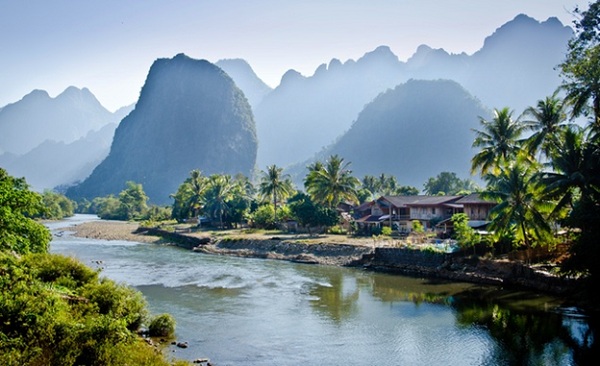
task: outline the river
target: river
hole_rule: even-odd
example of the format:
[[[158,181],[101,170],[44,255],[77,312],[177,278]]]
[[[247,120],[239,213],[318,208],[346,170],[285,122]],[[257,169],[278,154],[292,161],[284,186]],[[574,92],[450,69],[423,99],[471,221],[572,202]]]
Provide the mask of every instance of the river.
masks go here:
[[[93,267],[101,267],[103,276],[135,287],[145,295],[152,313],[171,313],[177,321],[176,339],[189,344],[187,349],[170,347],[174,357],[191,360],[201,357],[209,357],[213,365],[473,365],[589,365],[598,353],[598,346],[594,343],[598,320],[575,309],[561,307],[561,300],[536,293],[463,283],[453,283],[371,272],[357,269],[302,264],[271,260],[241,258],[201,254],[171,246],[77,238],[55,230],[50,252],[74,256]],[[48,224],[51,230],[88,220],[89,216],[77,216],[64,222]]]

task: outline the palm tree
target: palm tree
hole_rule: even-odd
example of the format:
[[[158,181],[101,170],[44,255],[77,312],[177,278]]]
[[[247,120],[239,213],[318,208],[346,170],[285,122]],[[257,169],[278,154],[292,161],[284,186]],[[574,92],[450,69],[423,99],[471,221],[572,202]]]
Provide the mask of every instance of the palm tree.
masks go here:
[[[567,92],[565,100],[572,107],[571,111],[572,117],[577,117],[583,115],[587,115],[590,107],[588,103],[591,101],[591,107],[593,118],[591,125],[596,131],[600,130],[600,47],[596,44],[587,46],[587,41],[581,41],[576,38],[569,42],[569,50],[565,61],[560,65],[562,74],[565,79],[562,86]]]
[[[189,207],[193,210],[195,216],[197,216],[199,211],[204,203],[204,194],[207,188],[207,182],[206,177],[203,177],[200,170],[192,170],[190,174],[190,178],[188,188],[189,193],[191,194],[188,200]]]
[[[362,187],[371,193],[371,198],[375,200],[377,192],[378,193],[380,189],[380,185],[379,180],[375,177],[371,175],[365,175],[362,180]]]
[[[476,133],[476,137],[473,143],[473,147],[482,147],[481,151],[473,157],[471,171],[473,173],[478,170],[484,175],[491,171],[497,173],[501,167],[517,157],[520,150],[521,144],[519,139],[525,127],[518,120],[513,120],[511,111],[507,108],[499,110],[494,108],[494,118],[489,122],[480,116],[480,123],[484,129],[480,130],[472,129]]]
[[[305,186],[312,199],[316,202],[330,208],[334,208],[343,200],[357,201],[357,194],[356,190],[360,183],[358,179],[352,176],[352,171],[347,169],[350,163],[344,163],[344,159],[333,154],[325,164],[316,164],[309,168],[309,172],[305,180]]]
[[[224,175],[216,174],[210,176],[208,180],[208,186],[206,194],[206,209],[210,211],[213,216],[219,216],[220,227],[223,228],[223,215],[228,212],[229,208],[228,202],[233,198],[233,194],[236,186],[229,175]]]
[[[265,198],[270,197],[274,207],[274,222],[277,222],[277,206],[280,201],[288,197],[293,191],[293,186],[288,175],[283,175],[283,168],[280,168],[275,165],[267,166],[267,172],[263,171],[259,189],[260,194]]]
[[[522,117],[530,117],[533,119],[523,121],[527,129],[534,132],[526,141],[530,154],[535,155],[538,150],[544,153],[545,157],[549,157],[552,149],[556,146],[558,135],[567,125],[566,104],[557,96],[558,91],[551,96],[547,97],[543,100],[539,100],[536,107],[530,107],[525,110]]]
[[[541,174],[541,180],[544,185],[544,194],[549,198],[559,200],[553,213],[557,213],[565,207],[572,207],[576,196],[583,200],[592,200],[593,196],[599,193],[600,181],[598,174],[598,163],[600,159],[598,152],[598,146],[587,140],[585,132],[580,126],[572,125],[562,133],[552,154],[552,172],[545,172]]]
[[[549,242],[551,230],[542,212],[550,209],[550,205],[540,199],[540,192],[541,188],[537,180],[537,176],[533,165],[516,162],[502,169],[498,175],[489,174],[485,177],[489,183],[487,191],[481,193],[484,198],[496,201],[498,205],[493,208],[490,214],[491,219],[490,228],[502,236],[509,234],[514,234],[516,238],[521,239],[528,249],[536,241],[542,241]]]

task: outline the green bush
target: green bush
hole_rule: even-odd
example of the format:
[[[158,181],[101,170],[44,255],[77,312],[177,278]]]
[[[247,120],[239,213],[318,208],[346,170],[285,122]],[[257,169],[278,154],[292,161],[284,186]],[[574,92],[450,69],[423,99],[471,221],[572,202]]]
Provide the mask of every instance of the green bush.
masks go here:
[[[392,229],[390,227],[386,226],[383,226],[381,230],[381,235],[387,236],[391,236],[392,234]]]
[[[168,314],[162,314],[153,318],[150,323],[149,328],[149,335],[155,337],[171,337],[174,335],[176,322],[172,316]]]
[[[100,279],[96,272],[74,259],[52,254],[30,254],[18,256],[0,251],[0,365],[169,365],[169,362],[140,339],[135,332],[146,316],[146,304],[140,292],[106,279]]]

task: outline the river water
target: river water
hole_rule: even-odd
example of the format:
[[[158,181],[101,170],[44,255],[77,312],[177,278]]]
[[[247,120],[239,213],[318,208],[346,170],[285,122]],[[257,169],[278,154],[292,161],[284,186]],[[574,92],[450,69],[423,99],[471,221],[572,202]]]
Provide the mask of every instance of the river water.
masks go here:
[[[103,276],[135,287],[145,295],[152,313],[171,313],[177,321],[176,339],[190,345],[185,349],[170,347],[174,357],[191,360],[206,356],[215,365],[533,365],[587,365],[598,359],[598,347],[595,342],[597,319],[587,316],[576,309],[561,307],[560,299],[524,291],[510,291],[499,288],[462,283],[452,283],[370,272],[364,270],[292,263],[272,260],[240,258],[201,254],[170,246],[77,238],[55,230],[50,252],[74,256],[93,267],[101,267]],[[88,220],[90,216],[78,215],[67,221],[47,225],[53,229]]]

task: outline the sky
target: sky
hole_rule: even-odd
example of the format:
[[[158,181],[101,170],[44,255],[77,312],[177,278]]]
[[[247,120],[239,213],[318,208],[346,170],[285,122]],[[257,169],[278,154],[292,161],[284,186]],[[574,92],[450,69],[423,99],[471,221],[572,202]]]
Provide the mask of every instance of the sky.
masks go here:
[[[285,72],[292,69],[310,77],[319,65],[336,58],[343,62],[357,59],[381,45],[388,45],[401,61],[406,61],[422,43],[452,53],[473,53],[482,47],[484,40],[502,25],[522,13],[541,21],[556,16],[564,25],[572,25],[575,6],[586,9],[589,1],[571,0],[282,0],[64,0],[0,0],[0,107],[16,102],[34,89],[46,90],[53,98],[69,86],[89,89],[107,109],[112,111],[136,102],[151,65],[157,58],[170,58],[179,53],[213,62],[223,59],[241,58],[247,61],[262,80],[272,87],[276,87]]]

